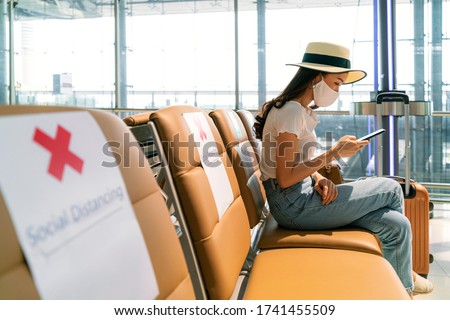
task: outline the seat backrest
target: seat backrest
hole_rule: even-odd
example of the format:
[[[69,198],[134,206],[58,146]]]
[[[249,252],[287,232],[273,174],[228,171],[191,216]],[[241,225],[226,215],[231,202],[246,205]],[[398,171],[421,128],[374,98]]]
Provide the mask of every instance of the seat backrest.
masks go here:
[[[227,109],[216,109],[209,114],[216,125],[226,147],[228,154],[232,161],[233,165],[238,181],[242,197],[247,211],[250,227],[256,226],[261,219],[266,200],[264,188],[260,179],[260,174],[259,165],[255,150],[249,139],[245,128],[239,116],[235,111]]]
[[[261,140],[256,138],[256,135],[253,129],[254,121],[255,123],[255,118],[252,113],[248,110],[242,109],[236,111],[242,122],[244,126],[247,133],[247,136],[250,142],[254,148],[255,150],[258,161],[260,161],[260,158],[262,146]]]
[[[1,106],[0,111],[0,122],[14,124],[19,130],[27,130],[41,127],[51,137],[49,127],[43,127],[40,121],[45,118],[52,126],[60,123],[61,119],[73,118],[81,115],[83,119],[87,118],[100,134],[96,136],[79,135],[77,131],[72,130],[70,138],[70,151],[85,159],[99,153],[109,152],[110,158],[118,175],[125,186],[124,199],[129,199],[128,203],[122,202],[122,206],[130,208],[130,217],[136,224],[141,246],[137,252],[135,246],[126,247],[118,254],[115,247],[103,251],[119,255],[117,259],[134,264],[132,252],[145,253],[139,256],[145,261],[150,261],[157,287],[154,299],[195,299],[193,287],[180,244],[165,203],[148,163],[142,161],[143,155],[138,147],[129,148],[130,144],[136,143],[129,130],[120,118],[108,112],[65,107],[47,107]],[[38,285],[34,265],[23,257],[28,257],[18,227],[16,213],[13,208],[10,194],[5,194],[5,174],[0,179],[1,190],[0,199],[0,299],[35,299],[44,298]],[[40,206],[46,209],[46,204],[61,202],[61,205],[72,208],[64,196],[56,198],[41,190],[52,188],[63,188],[63,182],[78,190],[83,190],[95,197],[95,187],[81,183],[85,177],[96,179],[99,170],[112,170],[112,168],[104,169],[105,163],[88,164],[86,160],[79,175],[74,172],[74,180],[66,177],[74,171],[66,165],[60,182],[54,179],[41,180],[19,175],[16,182],[22,186],[30,186],[34,189]],[[97,224],[103,226],[103,236],[98,243],[109,242],[115,243],[119,248],[122,240],[137,235],[125,233],[125,224],[115,225],[110,221],[118,215],[123,218],[119,210]],[[91,247],[81,247],[82,251],[87,253],[83,268],[95,278],[101,273],[94,273],[93,268],[102,257],[89,255]],[[73,150],[72,142],[78,139],[77,146],[88,145],[95,138],[104,139],[105,143],[104,148],[90,148]],[[114,291],[116,281],[127,281],[129,274],[118,274],[113,278],[107,278],[105,285],[107,290]],[[49,273],[47,281],[59,281],[63,287],[70,266],[65,266],[64,271],[58,275]],[[42,170],[34,158],[18,161],[18,165],[26,164],[28,172]],[[10,148],[5,139],[0,139],[0,150],[4,153],[18,154],[16,148]],[[112,292],[114,297],[129,299],[128,292]],[[51,236],[64,225],[48,225]],[[92,208],[78,211],[79,216],[91,214],[96,211]],[[142,277],[136,280],[146,283],[150,275],[145,268]],[[17,148],[24,148],[15,132],[11,132],[11,139],[17,139]],[[51,157],[45,149],[37,148],[40,152],[36,157]],[[70,260],[73,247],[62,249]],[[25,190],[22,195],[14,194],[20,199],[28,201]],[[92,297],[74,296],[73,299],[87,299]],[[89,203],[90,206],[100,206],[102,202]],[[85,122],[77,125],[85,131]],[[35,212],[29,211],[25,216],[33,216]],[[75,223],[72,211],[70,223]],[[90,230],[99,230],[95,224]],[[104,197],[103,204],[109,202]],[[75,179],[83,175],[83,179]],[[85,279],[77,279],[78,283]],[[64,298],[56,295],[56,299]],[[21,124],[24,118],[28,120]],[[105,254],[107,260],[110,254]]]
[[[151,120],[155,126],[167,157],[174,182],[199,261],[206,289],[210,299],[229,299],[232,295],[241,270],[250,247],[250,238],[249,225],[244,205],[234,171],[219,134],[211,118],[204,112],[193,106],[173,106],[157,111],[151,115]]]

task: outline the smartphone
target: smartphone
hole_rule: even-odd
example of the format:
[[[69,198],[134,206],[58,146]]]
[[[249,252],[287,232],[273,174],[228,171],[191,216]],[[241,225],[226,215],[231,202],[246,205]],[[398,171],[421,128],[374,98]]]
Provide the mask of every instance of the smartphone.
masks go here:
[[[364,136],[357,139],[357,141],[360,141],[369,140],[374,137],[385,132],[387,130],[383,129],[379,129],[379,130],[373,132],[369,134]]]

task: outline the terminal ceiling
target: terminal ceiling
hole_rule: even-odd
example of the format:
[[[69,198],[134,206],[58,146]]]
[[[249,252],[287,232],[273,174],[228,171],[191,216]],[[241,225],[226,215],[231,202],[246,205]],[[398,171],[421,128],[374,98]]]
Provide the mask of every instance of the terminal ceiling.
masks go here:
[[[28,19],[68,19],[85,18],[106,17],[114,15],[114,0],[13,0],[15,4],[15,19],[19,20]],[[148,15],[177,14],[234,11],[234,0],[128,0],[126,6],[128,15]],[[265,0],[266,10],[323,7],[357,6],[360,5],[373,5],[373,0]],[[238,6],[239,10],[256,10],[256,0],[238,0]],[[405,3],[410,2],[409,0],[397,0],[397,3]]]

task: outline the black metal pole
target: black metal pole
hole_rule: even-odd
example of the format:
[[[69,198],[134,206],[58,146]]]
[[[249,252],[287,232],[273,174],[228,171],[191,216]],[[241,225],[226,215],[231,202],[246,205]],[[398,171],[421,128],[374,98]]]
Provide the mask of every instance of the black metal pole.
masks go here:
[[[391,64],[392,60],[392,54],[391,50],[392,46],[392,35],[389,34],[392,33],[392,14],[389,12],[393,9],[388,9],[388,4],[392,1],[384,0],[378,0],[378,15],[379,41],[378,45],[379,57],[379,67],[380,76],[379,78],[380,90],[385,91],[393,90],[394,86],[392,76]]]
[[[379,41],[378,46],[379,50],[380,74],[379,82],[380,86],[380,91],[390,91],[396,89],[396,44],[395,6],[395,0],[378,0],[378,19]],[[383,175],[398,175],[398,121],[397,117],[387,115],[382,117],[382,127],[386,129],[388,134],[383,135],[383,168]]]

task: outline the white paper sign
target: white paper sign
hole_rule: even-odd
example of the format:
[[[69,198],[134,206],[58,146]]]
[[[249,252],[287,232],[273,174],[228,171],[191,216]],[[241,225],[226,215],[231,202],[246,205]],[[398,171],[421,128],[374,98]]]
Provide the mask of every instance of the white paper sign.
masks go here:
[[[202,166],[207,176],[214,197],[220,220],[227,209],[235,199],[229,182],[226,170],[222,161],[218,154],[217,146],[204,113],[200,112],[194,112],[192,113],[184,113],[183,115],[194,137],[201,160]]]
[[[238,116],[236,113],[232,112],[228,112],[228,116],[233,125],[236,134],[238,139],[241,139],[242,137],[242,133],[240,127],[236,118]]]
[[[154,299],[159,291],[149,255],[126,190],[119,168],[110,164],[115,162],[111,155],[104,151],[108,146],[104,135],[89,112],[64,112],[59,113],[8,116],[0,117],[0,147],[2,151],[2,164],[0,168],[0,187],[39,292],[42,299]]]

